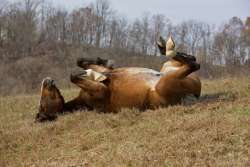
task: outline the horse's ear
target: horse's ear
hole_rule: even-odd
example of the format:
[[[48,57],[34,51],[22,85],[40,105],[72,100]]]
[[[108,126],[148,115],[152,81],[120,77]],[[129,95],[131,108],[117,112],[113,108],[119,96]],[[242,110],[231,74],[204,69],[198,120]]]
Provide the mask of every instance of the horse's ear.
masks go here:
[[[160,35],[157,40],[156,41],[156,42],[161,54],[164,55],[166,54],[166,42]]]
[[[165,55],[168,57],[172,57],[176,56],[175,45],[175,43],[172,37],[173,36],[170,36],[166,44],[166,51]]]

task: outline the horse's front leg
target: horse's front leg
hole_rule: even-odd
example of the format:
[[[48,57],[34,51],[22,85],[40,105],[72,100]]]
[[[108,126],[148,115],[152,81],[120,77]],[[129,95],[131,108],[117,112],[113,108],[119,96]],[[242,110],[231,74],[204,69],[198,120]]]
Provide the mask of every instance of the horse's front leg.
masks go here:
[[[110,96],[110,92],[107,86],[101,82],[99,81],[97,81],[92,78],[90,78],[86,71],[81,72],[75,73],[71,75],[71,82],[75,84],[82,89],[78,97],[78,100],[84,101],[84,102],[88,107],[97,108],[103,108],[106,104],[108,101]]]

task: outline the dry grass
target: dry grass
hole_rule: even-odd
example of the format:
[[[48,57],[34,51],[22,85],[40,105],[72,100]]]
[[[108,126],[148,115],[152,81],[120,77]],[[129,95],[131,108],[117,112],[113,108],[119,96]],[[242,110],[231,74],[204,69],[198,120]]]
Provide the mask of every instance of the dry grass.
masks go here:
[[[127,166],[224,166],[250,166],[250,78],[241,79],[229,78],[203,82],[203,96],[198,103],[187,106],[177,106],[141,113],[136,110],[124,110],[118,114],[99,114],[95,112],[80,112],[70,115],[62,116],[55,122],[40,124],[34,123],[34,116],[37,111],[38,96],[21,96],[0,98],[0,167],[11,166],[11,167],[30,166]],[[65,91],[62,93],[69,99],[77,94],[77,90]]]

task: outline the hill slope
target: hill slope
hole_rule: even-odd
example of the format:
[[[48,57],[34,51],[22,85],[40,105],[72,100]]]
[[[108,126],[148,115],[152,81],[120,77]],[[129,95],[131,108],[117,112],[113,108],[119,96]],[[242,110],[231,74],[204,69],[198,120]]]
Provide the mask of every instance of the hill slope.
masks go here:
[[[210,81],[203,81],[203,95],[201,99],[194,104],[186,106],[177,106],[141,113],[136,110],[131,110],[125,109],[121,112],[117,114],[99,114],[95,112],[80,112],[70,115],[61,116],[56,122],[41,124],[34,123],[34,118],[37,108],[39,97],[38,95],[30,96],[21,96],[0,98],[0,166],[103,166],[250,166],[250,78],[239,79],[229,78]],[[63,92],[67,100],[77,95],[78,90],[68,90]]]

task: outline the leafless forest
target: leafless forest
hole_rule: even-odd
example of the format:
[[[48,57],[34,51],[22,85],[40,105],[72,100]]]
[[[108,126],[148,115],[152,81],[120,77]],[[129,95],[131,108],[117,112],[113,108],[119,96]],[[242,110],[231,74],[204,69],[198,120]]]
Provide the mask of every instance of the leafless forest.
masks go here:
[[[78,57],[95,57],[112,58],[116,61],[117,66],[141,66],[158,69],[164,61],[165,57],[161,57],[155,43],[156,39],[160,34],[166,38],[170,33],[174,36],[178,49],[196,56],[201,64],[200,75],[205,78],[209,78],[222,77],[226,75],[249,75],[250,69],[250,17],[246,18],[242,20],[236,16],[218,26],[208,24],[204,22],[193,20],[188,20],[182,23],[174,24],[168,17],[161,14],[155,14],[145,13],[139,18],[132,20],[120,15],[107,0],[98,0],[93,3],[83,6],[71,11],[54,6],[47,1],[43,0],[24,0],[13,3],[4,0],[0,0],[0,95],[8,95],[20,93],[30,93],[39,90],[39,86],[43,77],[50,76],[55,78],[59,85],[65,87],[70,87],[69,74],[76,68],[75,61]]]

